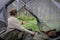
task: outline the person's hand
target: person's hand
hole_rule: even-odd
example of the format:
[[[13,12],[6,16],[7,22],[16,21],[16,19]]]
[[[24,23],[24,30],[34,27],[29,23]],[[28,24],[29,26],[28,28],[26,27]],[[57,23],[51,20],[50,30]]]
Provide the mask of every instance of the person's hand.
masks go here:
[[[32,35],[35,35],[35,32],[32,32]]]
[[[22,20],[21,25],[25,24],[27,22],[24,20]]]
[[[37,35],[37,32],[32,32],[33,37],[36,33]]]

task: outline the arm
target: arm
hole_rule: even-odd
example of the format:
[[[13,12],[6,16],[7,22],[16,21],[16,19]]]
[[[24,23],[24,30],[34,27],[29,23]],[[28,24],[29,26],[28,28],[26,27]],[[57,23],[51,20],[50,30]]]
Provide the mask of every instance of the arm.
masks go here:
[[[18,29],[18,30],[27,32],[31,34],[33,34],[35,33],[26,29],[21,25],[20,24],[17,19],[16,19],[12,20],[12,21],[11,25],[15,26],[12,28],[17,29]]]

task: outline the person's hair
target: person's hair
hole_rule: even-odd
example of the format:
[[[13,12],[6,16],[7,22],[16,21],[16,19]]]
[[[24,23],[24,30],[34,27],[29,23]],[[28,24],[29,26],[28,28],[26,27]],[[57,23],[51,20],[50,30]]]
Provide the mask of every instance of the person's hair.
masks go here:
[[[13,16],[17,15],[17,11],[18,10],[14,9],[9,12],[10,14],[10,16]]]
[[[52,29],[54,30],[50,30],[45,33],[47,34],[51,31],[56,31],[56,29]]]
[[[46,34],[47,34],[51,31],[56,31],[56,29],[53,29],[46,32],[44,31],[40,31],[42,32]]]

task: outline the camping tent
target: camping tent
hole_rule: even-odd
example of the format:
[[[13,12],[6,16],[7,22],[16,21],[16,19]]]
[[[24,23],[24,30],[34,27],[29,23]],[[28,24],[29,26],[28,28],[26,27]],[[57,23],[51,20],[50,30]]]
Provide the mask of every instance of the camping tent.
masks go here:
[[[44,30],[46,31],[52,29],[56,29],[58,32],[60,29],[60,3],[59,3],[54,0],[16,0],[15,2],[10,5],[10,6],[14,6],[11,8],[12,7],[7,7],[11,9],[13,8],[13,7],[17,9],[18,10],[19,10],[23,7],[25,6],[25,9],[31,13],[34,17],[36,17],[40,30]],[[46,28],[47,29],[45,29],[45,28]]]

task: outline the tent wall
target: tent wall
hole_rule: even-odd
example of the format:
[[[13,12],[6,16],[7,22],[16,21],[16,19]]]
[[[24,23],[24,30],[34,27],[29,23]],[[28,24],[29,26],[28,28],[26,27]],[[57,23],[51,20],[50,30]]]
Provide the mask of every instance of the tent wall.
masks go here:
[[[51,0],[39,0],[37,1],[37,0],[34,0],[34,1],[32,0],[32,1],[30,1],[29,3],[27,3],[26,8],[34,14],[39,18],[39,20],[43,22],[43,25],[42,25],[42,30],[45,30],[46,31],[51,29],[57,29],[58,32],[60,30],[60,21],[59,21],[60,20],[60,11],[59,11],[60,9]],[[44,25],[44,26],[43,26]],[[46,29],[46,30],[45,29]]]
[[[24,0],[22,1],[22,0],[20,0],[19,2],[15,2],[14,5],[12,4],[16,8],[19,9],[22,8],[24,5],[27,5],[25,7],[26,9],[29,10],[30,12],[33,13],[39,20],[40,23],[39,23],[39,25],[41,29],[46,31],[51,29],[57,29],[57,31],[60,31],[60,9],[51,0]],[[15,4],[16,3],[16,5]],[[46,30],[45,30],[46,29]]]

